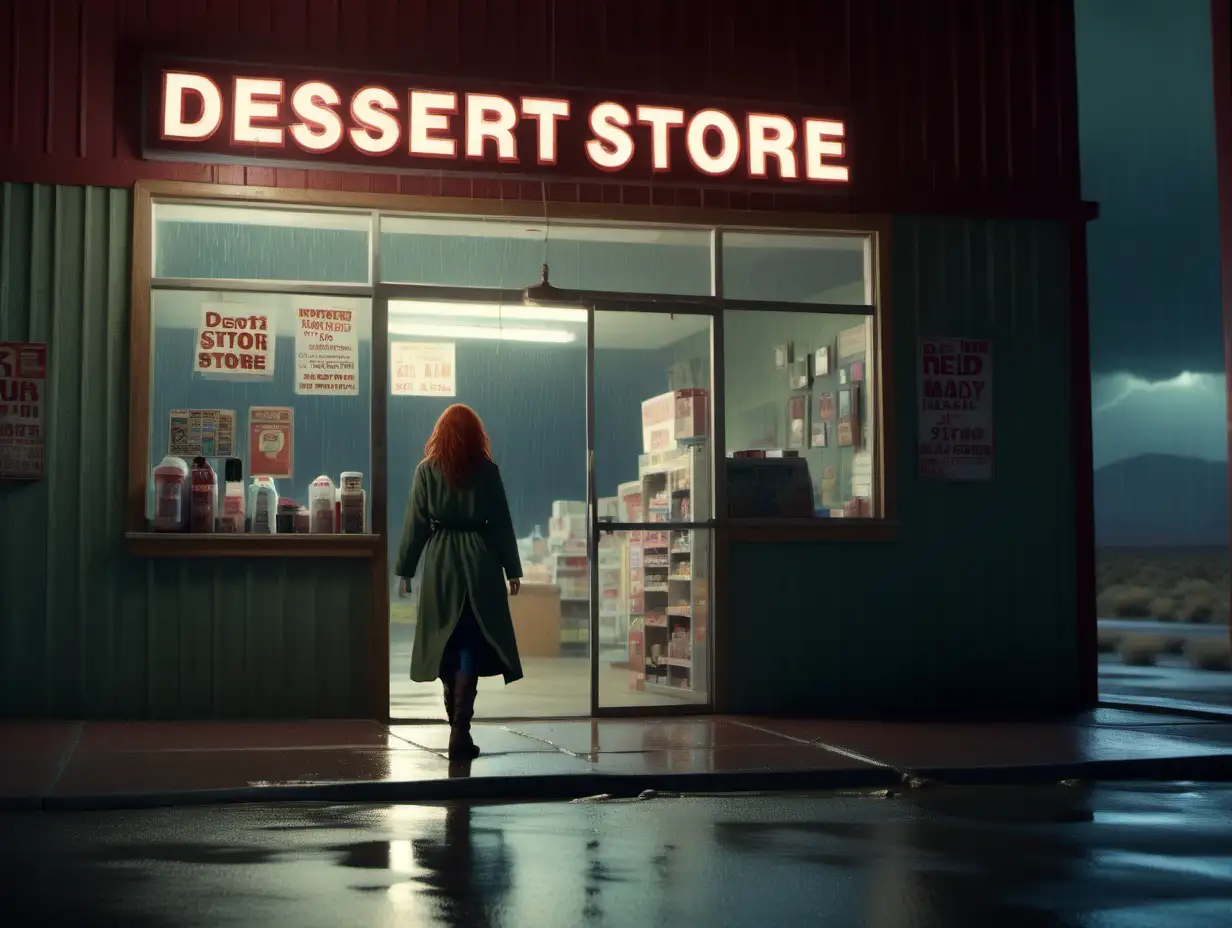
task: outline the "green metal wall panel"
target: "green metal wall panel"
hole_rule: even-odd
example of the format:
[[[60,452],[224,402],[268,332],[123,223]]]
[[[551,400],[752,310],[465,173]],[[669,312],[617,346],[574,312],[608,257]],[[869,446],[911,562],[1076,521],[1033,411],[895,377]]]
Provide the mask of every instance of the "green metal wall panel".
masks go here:
[[[731,552],[729,573],[730,699],[733,712],[845,713],[1046,710],[1073,707],[1078,701],[1073,465],[1070,444],[1068,229],[1063,224],[902,217],[893,229],[892,281],[898,497],[901,537],[891,543],[739,544]],[[993,340],[996,441],[995,478],[991,483],[958,484],[917,481],[915,356],[920,335],[985,337]]]
[[[366,714],[367,649],[370,587],[367,561],[133,559],[124,552],[124,514],[128,425],[128,297],[131,196],[127,190],[5,184],[0,185],[0,340],[44,341],[49,344],[49,392],[45,480],[35,483],[0,482],[0,708],[0,717],[164,718],[360,716]]]

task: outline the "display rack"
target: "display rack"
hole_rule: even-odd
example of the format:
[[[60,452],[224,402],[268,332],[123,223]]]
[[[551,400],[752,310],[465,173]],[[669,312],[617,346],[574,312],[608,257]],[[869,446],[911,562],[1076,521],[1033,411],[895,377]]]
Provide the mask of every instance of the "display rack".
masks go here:
[[[705,603],[704,577],[695,577],[694,563],[704,563],[691,529],[670,528],[671,523],[702,521],[709,517],[708,452],[705,437],[676,440],[674,449],[640,455],[639,464],[643,512],[648,523],[664,523],[664,528],[643,530],[637,542],[630,540],[630,588],[640,585],[640,597],[630,596],[630,618],[642,632],[642,665],[645,687],[691,691],[694,687],[694,618],[700,603]],[[631,549],[638,547],[637,564]]]

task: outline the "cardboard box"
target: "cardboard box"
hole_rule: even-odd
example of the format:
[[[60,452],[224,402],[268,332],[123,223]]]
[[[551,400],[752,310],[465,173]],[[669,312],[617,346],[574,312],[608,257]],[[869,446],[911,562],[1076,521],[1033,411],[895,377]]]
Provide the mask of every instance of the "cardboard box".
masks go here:
[[[576,515],[585,516],[587,509],[585,501],[567,500],[557,500],[552,503],[552,510],[551,515],[552,519],[558,519]]]
[[[692,388],[665,393],[644,401],[642,405],[643,451],[648,453],[673,449],[678,439],[699,437],[706,435],[706,406],[707,390],[699,388]]]

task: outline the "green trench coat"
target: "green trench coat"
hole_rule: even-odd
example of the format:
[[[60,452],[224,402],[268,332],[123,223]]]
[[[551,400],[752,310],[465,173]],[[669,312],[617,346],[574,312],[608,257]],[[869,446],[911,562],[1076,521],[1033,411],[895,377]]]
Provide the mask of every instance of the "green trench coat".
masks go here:
[[[436,466],[424,460],[416,468],[406,514],[402,542],[396,566],[397,576],[412,578],[423,555],[415,642],[411,666],[411,679],[425,683],[437,679],[443,652],[468,600],[480,629],[501,660],[506,684],[523,677],[509,606],[506,581],[523,576],[507,499],[498,467],[488,460],[481,463],[466,487],[452,487]]]

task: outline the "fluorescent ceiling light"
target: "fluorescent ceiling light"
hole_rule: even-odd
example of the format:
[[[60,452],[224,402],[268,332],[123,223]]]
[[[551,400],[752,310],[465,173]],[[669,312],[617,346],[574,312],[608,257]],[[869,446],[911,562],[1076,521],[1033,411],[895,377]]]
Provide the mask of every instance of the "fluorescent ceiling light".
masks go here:
[[[396,322],[389,325],[389,333],[399,335],[438,338],[479,339],[553,343],[572,343],[577,337],[572,333],[561,329],[517,328],[498,326],[436,324],[413,322]]]
[[[587,309],[571,307],[547,307],[442,301],[436,302],[405,300],[389,300],[389,312],[391,316],[428,316],[440,318],[464,318],[501,320],[567,322],[586,323]]]

